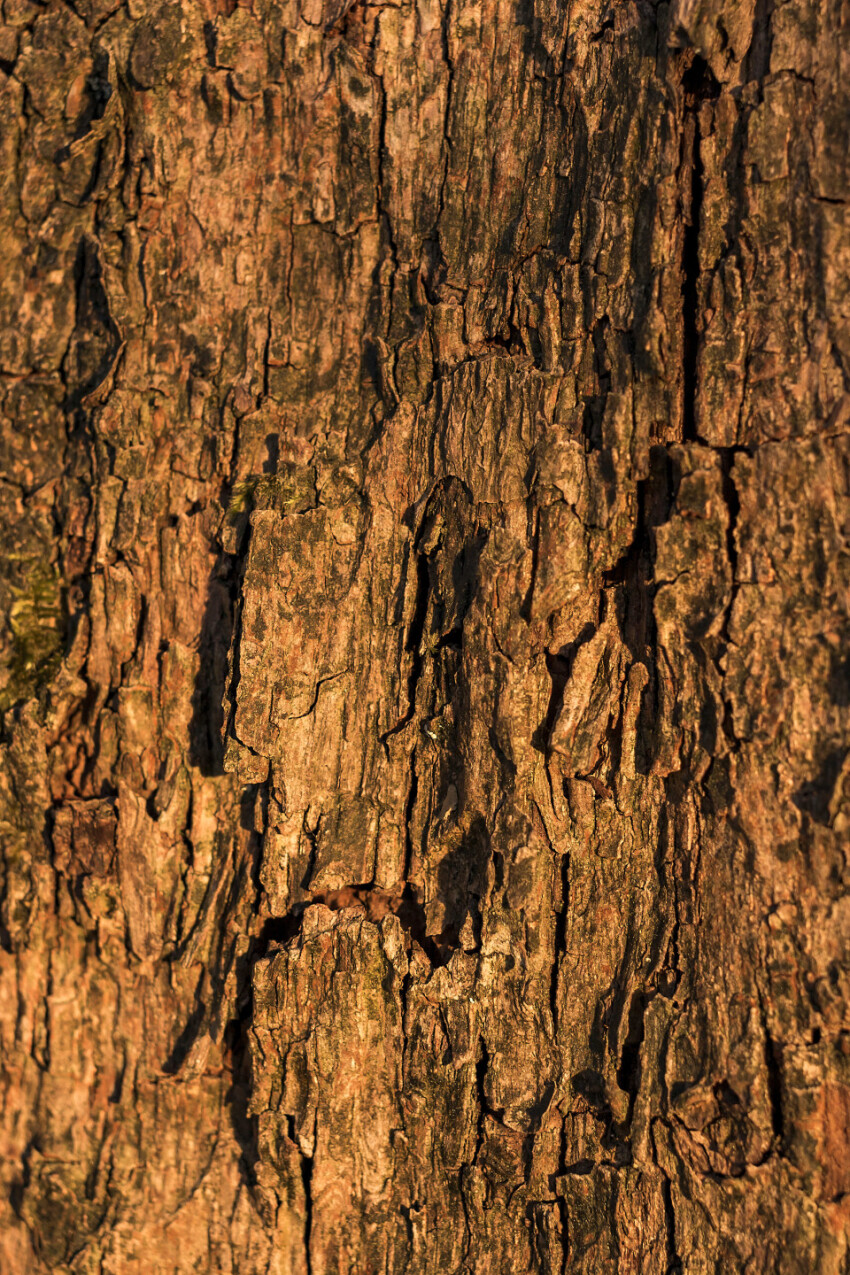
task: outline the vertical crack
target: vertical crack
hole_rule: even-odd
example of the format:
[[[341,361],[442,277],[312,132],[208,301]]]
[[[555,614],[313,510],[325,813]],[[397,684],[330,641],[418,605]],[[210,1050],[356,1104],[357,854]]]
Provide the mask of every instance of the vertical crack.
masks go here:
[[[720,454],[722,477],[722,493],[729,514],[726,535],[726,553],[730,564],[732,576],[733,598],[737,573],[737,551],[735,537],[740,506],[740,501],[736,485],[732,476],[732,465],[737,451],[747,449],[721,448]]]
[[[448,174],[450,152],[452,147],[449,125],[453,94],[454,80],[454,67],[450,52],[449,29],[451,10],[451,0],[446,0],[442,16],[441,29],[442,54],[447,70],[446,98],[443,125],[443,137],[445,157],[440,185],[437,221],[434,230],[434,239],[439,241],[439,225],[445,206],[445,190]]]
[[[557,1039],[559,1027],[558,989],[561,958],[565,955],[567,947],[567,928],[569,901],[569,884],[570,854],[561,856],[560,870],[561,876],[561,905],[556,914],[553,960],[550,988],[550,1009],[552,1017],[554,1034]]]
[[[726,534],[726,555],[729,562],[731,578],[729,596],[724,615],[720,634],[723,646],[715,661],[720,678],[721,694],[724,709],[723,730],[731,746],[736,746],[738,741],[735,734],[732,704],[724,687],[724,673],[720,662],[730,644],[729,625],[738,589],[738,562],[736,534],[740,509],[740,500],[732,472],[735,456],[740,453],[751,454],[747,447],[725,447],[717,449],[720,457],[722,480],[722,495],[728,511]]]
[[[501,1124],[504,1119],[504,1108],[495,1109],[491,1106],[486,1095],[486,1078],[490,1063],[490,1057],[483,1036],[479,1037],[480,1055],[476,1063],[476,1088],[479,1110],[477,1126],[477,1138],[475,1151],[471,1163],[476,1163],[482,1148],[484,1140],[484,1121],[489,1116]]]
[[[306,1275],[312,1275],[311,1244],[313,1213],[312,1188],[313,1164],[312,1157],[301,1154],[301,1172],[305,1201],[304,1242]]]
[[[550,697],[545,718],[533,735],[532,744],[548,757],[551,735],[561,711],[565,692],[578,651],[582,647],[594,637],[598,627],[596,623],[587,622],[573,641],[560,647],[557,652],[545,651],[546,668],[551,680]]]
[[[652,1159],[661,1177],[661,1194],[664,1213],[665,1231],[666,1263],[664,1269],[666,1275],[680,1275],[684,1268],[682,1260],[678,1253],[676,1239],[676,1221],[671,1180],[659,1161],[658,1148],[656,1140],[655,1125],[659,1121],[654,1121],[650,1131]]]
[[[665,1216],[666,1250],[667,1263],[665,1275],[676,1275],[683,1270],[682,1262],[678,1254],[676,1246],[675,1211],[672,1196],[671,1182],[665,1174],[662,1179],[662,1196]]]
[[[532,552],[532,558],[529,585],[526,595],[520,608],[520,614],[527,623],[531,623],[533,598],[538,570],[538,561],[540,537],[540,509],[535,507],[533,515],[533,524],[529,528],[529,540]],[[529,510],[529,522],[531,525],[532,515]]]
[[[683,155],[683,176],[688,184],[683,192],[685,228],[682,243],[681,276],[683,331],[682,371],[683,387],[682,432],[684,441],[699,441],[696,423],[696,399],[698,380],[699,328],[699,280],[700,272],[699,245],[704,185],[704,167],[701,152],[701,134],[700,107],[703,102],[718,97],[719,87],[706,61],[695,55],[683,77],[684,102]]]
[[[391,219],[385,197],[387,148],[386,143],[387,107],[387,95],[383,77],[375,72],[380,16],[376,16],[370,47],[371,59],[371,72],[378,86],[379,108],[377,150],[376,199],[379,220],[385,232],[391,265],[391,272],[388,284],[389,303],[384,331],[386,340],[391,339],[393,299],[396,278],[399,266],[397,246],[393,232]]]
[[[770,1031],[763,997],[759,988],[758,994],[761,1024],[764,1037],[764,1057],[767,1076],[767,1084],[770,1106],[771,1124],[774,1148],[781,1149],[785,1134],[785,1126],[782,1100],[781,1051],[774,1040]]]
[[[773,38],[772,17],[775,7],[775,0],[756,0],[752,40],[745,61],[747,79],[758,81],[761,86],[769,73]]]
[[[689,195],[689,208],[683,237],[682,252],[683,376],[682,432],[684,441],[693,441],[697,439],[696,420],[696,394],[698,374],[697,370],[699,339],[697,319],[699,263],[699,226],[701,213],[703,178],[703,167],[700,155],[700,136],[698,114],[692,113],[686,119],[685,145],[691,150],[690,160],[691,184]]]
[[[421,646],[427,615],[430,590],[430,563],[427,555],[421,552],[417,558],[417,589],[413,615],[411,619],[404,648],[411,656],[411,663],[408,678],[406,710],[398,722],[381,736],[381,743],[387,748],[386,740],[399,732],[412,720],[415,712],[417,686],[421,675],[424,661]]]
[[[645,1015],[647,1004],[652,997],[639,990],[634,993],[631,999],[629,1011],[627,1036],[622,1048],[616,1077],[619,1088],[628,1095],[628,1112],[626,1122],[630,1127],[641,1076],[641,1060],[640,1053],[645,1035]]]
[[[561,1270],[560,1275],[567,1275],[569,1267],[570,1244],[569,1239],[569,1218],[568,1214],[567,1203],[565,1199],[559,1198],[561,1229],[561,1246],[562,1250],[561,1259]]]
[[[410,786],[404,812],[404,852],[403,881],[407,883],[411,868],[413,853],[411,830],[411,824],[418,792],[418,777],[416,769],[416,750],[414,747],[410,756]]]
[[[226,1095],[233,1132],[240,1150],[240,1166],[244,1180],[253,1194],[257,1184],[256,1167],[259,1157],[257,1116],[250,1114],[250,1100],[252,1080],[252,1063],[250,1049],[250,1032],[253,1024],[254,1004],[252,972],[257,953],[253,940],[250,949],[237,962],[237,982],[240,990],[237,995],[237,1014],[225,1027],[225,1041],[230,1054],[231,1082]]]

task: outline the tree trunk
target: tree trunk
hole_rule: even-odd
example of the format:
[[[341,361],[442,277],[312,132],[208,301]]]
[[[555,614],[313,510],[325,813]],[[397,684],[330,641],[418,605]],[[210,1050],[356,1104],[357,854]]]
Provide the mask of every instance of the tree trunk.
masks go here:
[[[850,1219],[850,754],[850,441],[850,5],[847,0],[355,0],[0,0],[2,304],[1,822],[3,839],[1,1268],[12,1273],[610,1273],[848,1272]]]

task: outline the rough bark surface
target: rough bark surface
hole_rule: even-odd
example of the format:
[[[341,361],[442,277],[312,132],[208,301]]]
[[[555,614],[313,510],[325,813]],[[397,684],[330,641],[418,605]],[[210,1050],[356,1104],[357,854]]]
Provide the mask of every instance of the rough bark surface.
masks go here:
[[[846,0],[356,0],[1,0],[0,643],[2,898],[0,969],[0,1267],[7,1272],[556,1273],[847,1272],[850,1268],[850,864],[850,554],[850,6]]]

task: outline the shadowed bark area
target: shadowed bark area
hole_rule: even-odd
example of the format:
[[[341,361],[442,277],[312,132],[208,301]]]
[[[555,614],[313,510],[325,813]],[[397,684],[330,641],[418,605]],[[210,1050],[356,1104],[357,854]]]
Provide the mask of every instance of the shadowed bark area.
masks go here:
[[[850,905],[846,840],[850,823],[850,437],[850,6],[843,0],[401,0],[394,4],[339,0],[0,0],[0,714],[0,1089],[0,1267],[20,1275],[158,1272],[639,1275],[846,1272],[850,1261]]]

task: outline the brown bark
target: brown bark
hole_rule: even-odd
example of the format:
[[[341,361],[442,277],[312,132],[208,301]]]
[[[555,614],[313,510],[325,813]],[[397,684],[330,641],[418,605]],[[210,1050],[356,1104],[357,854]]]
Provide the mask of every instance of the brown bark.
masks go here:
[[[327,0],[2,0],[0,576],[2,1187],[0,1267],[11,1272],[563,1272],[847,1272],[850,1217],[848,502],[850,113],[847,0],[401,0],[397,5]]]

